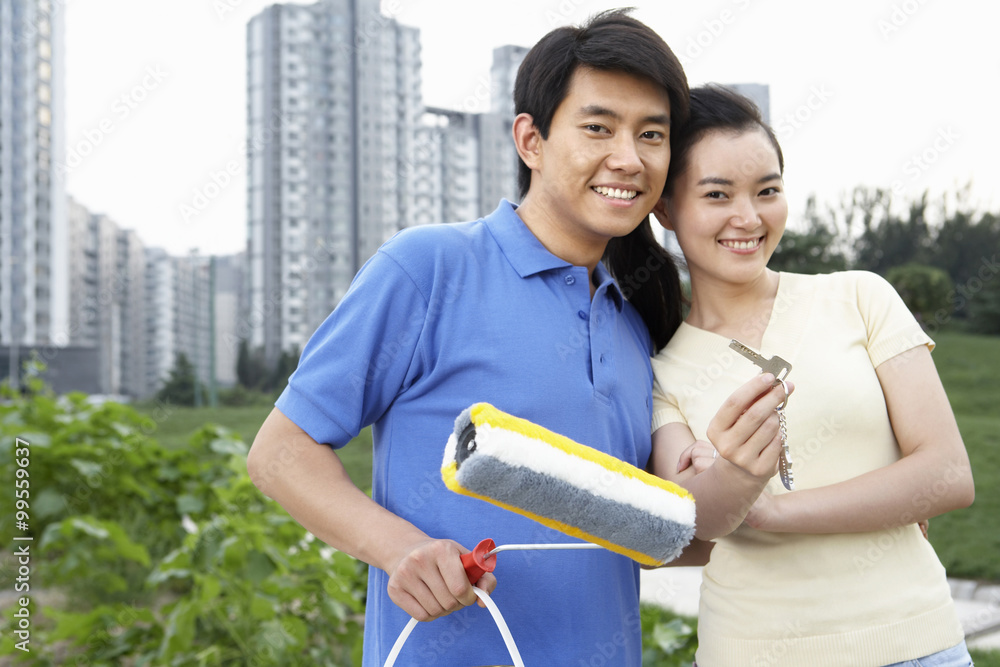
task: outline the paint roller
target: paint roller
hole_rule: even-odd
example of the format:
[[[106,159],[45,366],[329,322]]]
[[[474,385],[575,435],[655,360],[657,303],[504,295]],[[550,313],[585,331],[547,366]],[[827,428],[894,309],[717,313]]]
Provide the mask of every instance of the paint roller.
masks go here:
[[[695,499],[684,489],[593,448],[583,445],[531,422],[503,412],[488,403],[477,403],[461,412],[447,443],[442,469],[443,481],[450,490],[494,504],[586,542],[561,544],[496,545],[492,539],[483,539],[473,550],[461,557],[470,582],[476,584],[484,573],[495,570],[497,552],[512,549],[544,549],[605,548],[646,565],[661,566],[677,557],[695,534]],[[516,666],[525,665],[499,609],[485,592],[474,589],[493,617]],[[417,621],[412,618],[398,637],[384,665],[392,667]]]
[[[695,533],[695,500],[686,490],[605,453],[500,410],[487,403],[476,403],[460,413],[446,447],[442,469],[443,481],[450,490],[494,504],[592,544],[540,545],[509,545],[497,547],[486,539],[462,559],[472,582],[495,567],[495,552],[516,548],[564,548],[600,546],[648,566],[660,566],[678,557]]]

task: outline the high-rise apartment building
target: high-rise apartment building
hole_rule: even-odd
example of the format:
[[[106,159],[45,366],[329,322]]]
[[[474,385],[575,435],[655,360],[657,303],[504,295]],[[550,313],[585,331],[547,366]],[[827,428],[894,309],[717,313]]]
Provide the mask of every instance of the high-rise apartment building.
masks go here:
[[[272,5],[248,23],[248,177],[247,310],[243,319],[249,324],[249,345],[264,348],[265,359],[274,364],[281,352],[300,348],[342,297],[358,269],[392,233],[412,223],[413,202],[409,189],[415,131],[421,110],[419,32],[380,14],[378,0],[323,0],[311,5]]]
[[[513,119],[515,112],[513,93],[518,70],[529,49],[523,46],[511,45],[505,45],[494,48],[490,75],[491,83],[491,98],[490,111]]]
[[[66,345],[69,338],[68,245],[64,180],[56,166],[64,150],[63,109],[63,4],[46,0],[0,0],[0,346],[13,347],[9,366],[17,368],[19,346]],[[0,373],[6,375],[12,368],[4,368]]]
[[[68,342],[75,346],[97,348],[97,386],[100,392],[109,395],[147,396],[148,343],[146,250],[136,231],[123,229],[107,215],[92,213],[73,199],[68,201],[67,272],[73,279],[69,286],[72,307],[69,313]]]
[[[753,100],[760,110],[765,123],[770,123],[770,103],[769,86],[766,84],[744,83],[738,84],[730,84],[729,87],[739,93]]]

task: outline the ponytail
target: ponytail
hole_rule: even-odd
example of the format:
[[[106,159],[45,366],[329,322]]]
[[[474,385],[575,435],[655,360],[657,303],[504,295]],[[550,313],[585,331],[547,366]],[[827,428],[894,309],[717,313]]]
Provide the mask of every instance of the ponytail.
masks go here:
[[[610,239],[604,254],[604,261],[609,271],[619,284],[622,292],[643,318],[653,341],[655,353],[664,347],[682,322],[682,297],[680,276],[674,259],[654,237],[648,216],[639,226],[626,236]]]

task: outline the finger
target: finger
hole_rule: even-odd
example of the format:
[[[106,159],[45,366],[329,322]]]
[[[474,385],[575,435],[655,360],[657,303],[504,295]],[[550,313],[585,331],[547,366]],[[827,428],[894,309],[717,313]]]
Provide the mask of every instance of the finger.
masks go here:
[[[437,591],[439,601],[450,611],[472,604],[478,599],[473,590],[467,574],[459,558],[439,562],[440,581],[442,588]]]
[[[391,600],[413,618],[421,622],[431,621],[447,613],[437,602],[436,598],[431,592],[429,588],[421,582],[412,582],[408,585],[404,586],[390,580],[388,591]]]
[[[439,540],[415,550],[399,563],[391,574],[388,587],[391,599],[402,606],[411,596],[427,618],[435,618],[472,603],[476,599],[460,559],[461,552],[469,551],[457,543],[447,540]],[[420,620],[425,620],[415,615]]]
[[[693,463],[692,448],[690,447],[682,452],[678,460],[677,472],[679,473],[688,468]]]
[[[724,430],[733,426],[737,421],[758,398],[772,387],[774,380],[774,375],[770,373],[765,373],[749,380],[731,394],[723,403],[712,422],[719,430]],[[714,442],[713,438],[709,437],[710,441]]]
[[[714,455],[717,451],[713,449],[711,454],[700,454],[694,457],[692,462],[695,472],[700,474],[716,463],[717,459]]]
[[[484,573],[482,577],[476,582],[475,587],[489,594],[491,594],[495,589],[497,585],[497,581],[495,577],[492,573]],[[478,599],[478,605],[483,608],[487,607],[482,599]]]
[[[738,443],[755,443],[750,448],[757,456],[777,433],[778,423],[776,413],[776,408],[786,401],[787,397],[783,386],[779,384],[758,395],[747,407],[730,429],[732,440]],[[729,452],[723,451],[728,457]]]

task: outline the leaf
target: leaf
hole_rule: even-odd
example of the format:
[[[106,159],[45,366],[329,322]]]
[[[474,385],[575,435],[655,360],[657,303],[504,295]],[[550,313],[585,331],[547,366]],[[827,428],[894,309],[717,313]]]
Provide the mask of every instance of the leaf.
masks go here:
[[[255,595],[251,603],[250,612],[253,619],[262,621],[267,620],[274,619],[276,614],[274,601]]]
[[[271,575],[276,569],[274,564],[266,554],[257,550],[253,550],[248,553],[246,569],[247,578],[253,583],[259,583]]]
[[[168,569],[155,569],[147,578],[147,583],[154,587],[162,583],[171,579],[187,579],[191,578],[192,574],[191,570],[183,568],[172,568]]]
[[[83,478],[88,478],[101,475],[103,470],[101,465],[95,462],[78,459],[71,459],[69,462]]]
[[[249,448],[243,440],[228,434],[218,436],[210,441],[209,446],[210,450],[219,454],[227,454],[234,455],[245,458],[249,450]]]
[[[47,433],[31,432],[17,434],[20,439],[29,443],[31,447],[40,448],[47,448],[51,443],[51,438]]]
[[[54,490],[49,488],[44,488],[37,496],[32,505],[32,509],[35,517],[39,519],[46,519],[58,515],[67,509],[67,504],[64,496]]]
[[[666,623],[658,623],[653,627],[652,639],[665,653],[669,654],[683,647],[687,642],[692,633],[692,629],[680,619],[676,618]]]
[[[158,656],[162,659],[170,658],[184,651],[192,645],[194,634],[194,625],[198,610],[192,600],[183,599],[178,602],[168,617],[164,636]]]
[[[75,529],[102,540],[110,537],[110,533],[106,528],[102,527],[100,522],[89,517],[73,517],[67,522],[61,522],[64,526],[61,532],[65,535],[69,535]]]
[[[201,513],[204,509],[204,503],[201,499],[189,494],[183,494],[177,497],[176,502],[177,510],[179,514],[196,514]]]
[[[199,600],[202,605],[212,601],[218,597],[221,591],[222,586],[219,578],[212,576],[205,576],[200,578],[201,590],[199,596]]]

